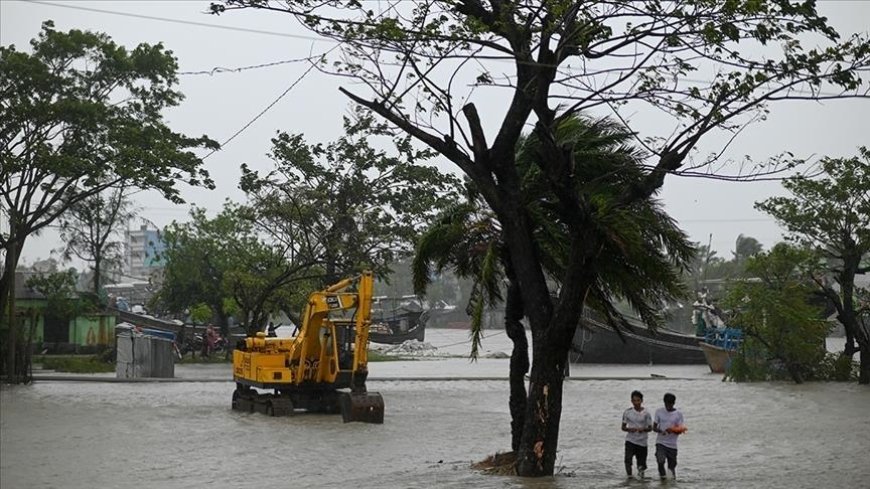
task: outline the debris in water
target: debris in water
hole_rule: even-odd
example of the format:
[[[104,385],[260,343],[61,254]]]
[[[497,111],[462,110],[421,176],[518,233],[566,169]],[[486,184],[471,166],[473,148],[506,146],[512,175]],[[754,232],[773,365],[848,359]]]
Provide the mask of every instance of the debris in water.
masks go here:
[[[516,467],[517,457],[515,452],[511,451],[502,453],[498,452],[487,457],[482,461],[471,464],[472,469],[483,471],[484,473],[496,475],[516,475]]]

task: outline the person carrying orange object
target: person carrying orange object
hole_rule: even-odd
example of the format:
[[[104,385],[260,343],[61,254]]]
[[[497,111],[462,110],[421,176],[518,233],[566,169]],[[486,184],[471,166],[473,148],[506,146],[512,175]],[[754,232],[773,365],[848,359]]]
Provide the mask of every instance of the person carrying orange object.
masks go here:
[[[632,406],[623,412],[621,430],[626,432],[625,443],[625,456],[624,460],[627,476],[632,477],[632,458],[637,459],[638,478],[643,478],[647,467],[646,463],[648,450],[648,432],[652,430],[652,418],[649,412],[642,407],[643,394],[636,390],[631,393],[631,400]]]
[[[672,478],[676,478],[675,470],[677,463],[677,440],[679,435],[685,431],[683,412],[675,408],[676,396],[671,393],[666,393],[663,398],[664,407],[656,410],[653,420],[653,430],[658,434],[656,442],[656,450],[655,455],[659,474],[662,479],[666,479],[665,462]]]

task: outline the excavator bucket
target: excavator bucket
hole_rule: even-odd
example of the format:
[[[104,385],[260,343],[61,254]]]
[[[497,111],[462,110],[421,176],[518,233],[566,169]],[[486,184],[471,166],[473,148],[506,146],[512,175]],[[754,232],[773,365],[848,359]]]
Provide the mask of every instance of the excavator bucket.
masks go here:
[[[384,402],[382,397],[379,393],[363,392],[355,393],[341,392],[339,398],[340,406],[343,422],[361,422],[382,424],[384,419]]]

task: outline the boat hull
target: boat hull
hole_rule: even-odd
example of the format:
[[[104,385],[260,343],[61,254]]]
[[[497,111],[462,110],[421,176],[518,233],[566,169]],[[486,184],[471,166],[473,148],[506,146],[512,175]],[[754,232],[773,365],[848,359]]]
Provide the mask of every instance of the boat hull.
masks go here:
[[[413,311],[389,316],[385,316],[373,314],[372,326],[369,331],[369,341],[374,343],[385,344],[400,344],[409,340],[424,341],[425,337],[425,331],[429,315],[427,311]]]
[[[725,373],[728,369],[734,356],[735,356],[737,351],[723,348],[700,341],[699,345],[705,355],[706,361],[712,373]]]
[[[630,364],[706,364],[705,356],[698,345],[699,341],[697,337],[673,332],[661,331],[654,333],[648,328],[638,323],[630,330],[623,331],[624,341],[614,329],[601,322],[585,318],[577,329],[572,344],[571,363]]]
[[[417,324],[406,332],[383,333],[374,332],[370,331],[369,336],[369,341],[373,343],[384,344],[400,344],[409,340],[424,341],[425,335],[425,324]]]

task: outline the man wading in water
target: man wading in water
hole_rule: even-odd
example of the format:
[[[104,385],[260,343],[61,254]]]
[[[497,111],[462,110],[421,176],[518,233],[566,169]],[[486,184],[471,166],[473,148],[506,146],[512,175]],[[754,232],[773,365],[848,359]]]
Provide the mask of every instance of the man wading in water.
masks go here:
[[[683,414],[674,407],[676,398],[673,393],[666,393],[663,399],[665,407],[657,409],[654,417],[653,430],[658,434],[656,442],[656,458],[659,474],[662,479],[666,479],[665,461],[672,477],[676,479],[675,470],[677,463],[677,440],[679,435],[685,431]]]
[[[632,458],[637,459],[638,478],[643,478],[647,467],[646,463],[648,451],[648,432],[652,430],[652,417],[642,406],[643,394],[636,390],[631,393],[631,401],[632,407],[625,410],[622,417],[621,430],[627,433],[625,437],[625,456],[624,460],[627,476],[632,477]]]

